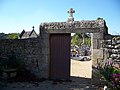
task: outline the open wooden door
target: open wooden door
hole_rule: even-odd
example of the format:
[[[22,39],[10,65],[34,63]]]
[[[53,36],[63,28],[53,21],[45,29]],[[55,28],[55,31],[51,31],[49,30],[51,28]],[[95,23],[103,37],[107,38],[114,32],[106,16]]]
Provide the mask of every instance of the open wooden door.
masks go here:
[[[70,78],[70,46],[71,38],[71,34],[50,34],[50,79],[69,80]]]

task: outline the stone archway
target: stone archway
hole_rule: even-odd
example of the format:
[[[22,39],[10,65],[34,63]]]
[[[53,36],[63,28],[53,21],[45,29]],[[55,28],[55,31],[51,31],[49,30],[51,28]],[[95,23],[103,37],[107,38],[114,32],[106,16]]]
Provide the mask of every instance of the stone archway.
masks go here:
[[[104,35],[106,31],[106,24],[104,20],[86,20],[78,21],[74,21],[73,15],[70,14],[70,17],[68,18],[67,22],[58,22],[42,23],[40,26],[40,39],[43,39],[41,40],[42,46],[42,54],[43,54],[41,58],[45,61],[45,67],[44,65],[45,69],[44,73],[45,77],[44,75],[45,78],[49,78],[49,73],[50,69],[49,71],[50,65],[50,44],[49,42],[50,38],[50,34],[60,34],[65,33],[63,34],[68,33],[93,33],[91,40],[92,40],[92,47],[91,45],[92,51],[92,64],[94,67],[97,63],[97,60],[100,59],[100,60],[104,58],[103,55],[103,49],[101,47],[101,41],[104,40]],[[70,13],[70,11],[68,12]]]

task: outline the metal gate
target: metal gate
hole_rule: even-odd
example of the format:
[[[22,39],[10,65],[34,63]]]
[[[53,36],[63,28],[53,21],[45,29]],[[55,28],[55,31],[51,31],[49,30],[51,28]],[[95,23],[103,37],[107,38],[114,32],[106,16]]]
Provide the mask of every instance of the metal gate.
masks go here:
[[[70,79],[70,49],[71,35],[69,34],[50,34],[50,79],[57,79],[61,80],[59,79],[65,80],[63,79],[68,80]]]

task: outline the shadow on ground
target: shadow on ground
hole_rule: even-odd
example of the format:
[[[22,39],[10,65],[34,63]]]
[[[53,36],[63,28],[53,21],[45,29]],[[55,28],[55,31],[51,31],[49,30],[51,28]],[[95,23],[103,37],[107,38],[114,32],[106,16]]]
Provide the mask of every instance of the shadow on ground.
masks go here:
[[[99,90],[98,88],[91,84],[91,79],[87,78],[75,77],[72,76],[70,81],[54,80],[56,81],[46,80],[41,81],[29,82],[8,82],[10,83],[3,81],[1,81],[0,90]]]

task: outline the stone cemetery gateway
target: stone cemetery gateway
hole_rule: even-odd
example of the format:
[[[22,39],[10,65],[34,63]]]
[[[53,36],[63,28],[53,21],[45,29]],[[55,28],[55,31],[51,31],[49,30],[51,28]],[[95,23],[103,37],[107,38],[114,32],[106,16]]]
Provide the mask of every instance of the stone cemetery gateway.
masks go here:
[[[41,23],[39,29],[40,33],[38,38],[11,40],[0,40],[0,48],[1,50],[0,55],[1,57],[6,56],[11,53],[12,50],[16,56],[16,58],[24,61],[27,69],[37,77],[40,78],[62,79],[66,79],[69,80],[70,78],[70,42],[71,38],[70,34],[73,33],[93,33],[91,37],[92,45],[91,44],[92,52],[92,65],[94,66],[96,65],[98,60],[100,60],[104,59],[104,54],[103,49],[101,46],[101,41],[105,39],[105,37],[108,33],[106,24],[104,20],[90,20],[74,21],[73,13],[75,13],[75,12],[72,8],[67,12],[71,15],[68,18],[68,20],[64,22],[55,22],[45,23]]]

